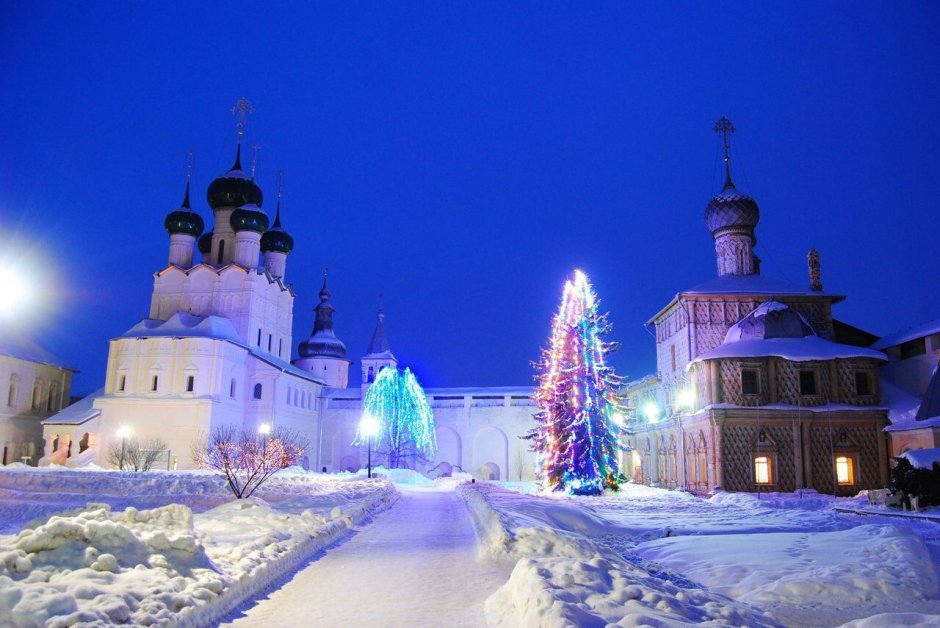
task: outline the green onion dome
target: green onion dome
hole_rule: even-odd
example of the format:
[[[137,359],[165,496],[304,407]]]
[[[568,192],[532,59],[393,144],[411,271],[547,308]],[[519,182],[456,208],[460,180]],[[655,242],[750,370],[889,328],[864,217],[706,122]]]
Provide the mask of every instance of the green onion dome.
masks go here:
[[[166,230],[169,234],[186,234],[195,237],[199,237],[203,232],[205,225],[202,217],[191,209],[189,198],[189,181],[187,180],[186,190],[183,202],[180,208],[167,215],[164,223]]]
[[[280,252],[288,255],[292,250],[294,246],[294,242],[292,236],[281,228],[279,209],[279,202],[275,218],[272,228],[264,233],[261,239],[261,252]]]
[[[263,195],[260,188],[251,177],[247,176],[242,170],[240,162],[240,145],[239,143],[235,162],[230,171],[212,181],[207,192],[207,202],[214,210],[223,207],[240,207],[244,205],[255,205],[259,207],[263,204]]]
[[[246,204],[233,212],[230,218],[230,224],[233,230],[237,233],[243,231],[254,231],[262,235],[268,229],[269,223],[268,216],[255,204]]]
[[[208,231],[201,236],[198,240],[197,244],[199,252],[204,256],[208,255],[211,252],[213,231]]]

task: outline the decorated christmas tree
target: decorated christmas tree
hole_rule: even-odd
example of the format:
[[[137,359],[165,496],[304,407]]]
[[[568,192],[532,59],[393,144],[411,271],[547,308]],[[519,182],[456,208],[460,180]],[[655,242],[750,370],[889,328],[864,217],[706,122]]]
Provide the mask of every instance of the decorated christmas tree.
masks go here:
[[[379,373],[367,391],[363,405],[363,412],[378,420],[380,432],[375,444],[377,451],[387,455],[390,469],[414,465],[414,459],[431,460],[436,452],[436,441],[434,417],[423,389],[410,369],[384,368]],[[366,437],[359,433],[354,444],[366,444]]]
[[[536,363],[538,387],[535,396],[537,408],[536,426],[529,434],[536,456],[536,471],[543,489],[589,495],[601,494],[605,488],[617,489],[620,474],[619,461],[622,410],[616,393],[621,381],[606,363],[605,356],[616,348],[616,344],[601,340],[610,328],[606,314],[598,314],[598,301],[585,273],[576,270],[574,279],[566,282],[560,309],[554,318],[549,347],[543,350],[541,359]]]

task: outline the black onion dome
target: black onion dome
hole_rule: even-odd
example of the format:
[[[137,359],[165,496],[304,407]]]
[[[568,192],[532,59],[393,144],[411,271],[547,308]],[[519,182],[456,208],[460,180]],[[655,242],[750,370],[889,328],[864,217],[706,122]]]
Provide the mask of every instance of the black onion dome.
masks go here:
[[[181,209],[171,212],[165,219],[165,228],[169,234],[183,233],[195,237],[199,237],[202,233],[204,229],[204,221],[197,213],[190,210]]]
[[[319,295],[320,303],[315,309],[315,320],[313,332],[309,338],[299,344],[298,351],[299,355],[304,358],[324,357],[346,359],[346,346],[335,334],[333,327],[333,314],[335,310],[329,302],[331,294],[327,286],[326,276]]]
[[[263,203],[263,195],[261,189],[254,181],[242,171],[240,161],[240,145],[239,143],[235,162],[230,171],[212,181],[207,192],[207,202],[214,209],[222,207],[239,207],[250,204],[260,207]]]
[[[759,221],[760,215],[757,203],[751,196],[737,190],[733,183],[729,180],[725,185],[722,191],[711,199],[705,210],[705,222],[708,229],[714,234],[719,230],[730,228],[746,228],[753,229]]]
[[[205,225],[202,217],[191,209],[189,198],[189,181],[187,180],[185,195],[181,207],[167,215],[164,225],[169,234],[186,234],[195,237],[199,237],[203,232]]]
[[[197,244],[199,252],[203,255],[208,255],[211,251],[213,233],[212,231],[208,231],[201,236],[198,240]]]
[[[261,252],[280,252],[288,255],[292,250],[294,246],[294,241],[291,235],[282,229],[280,222],[279,209],[279,204],[274,222],[270,230],[264,233],[261,239]]]
[[[258,233],[263,233],[268,230],[269,222],[268,216],[256,204],[246,204],[233,212],[230,218],[230,224],[232,228],[236,233],[242,231],[254,231]]]

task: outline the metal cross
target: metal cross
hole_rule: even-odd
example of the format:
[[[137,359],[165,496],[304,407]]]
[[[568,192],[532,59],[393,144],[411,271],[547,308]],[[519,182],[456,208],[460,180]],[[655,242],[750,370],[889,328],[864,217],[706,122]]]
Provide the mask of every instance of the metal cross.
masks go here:
[[[730,143],[731,135],[736,130],[730,120],[723,116],[717,121],[713,130],[721,136],[723,146],[725,167],[726,171],[726,186],[731,184],[730,167]]]
[[[244,129],[247,119],[247,115],[253,111],[253,105],[245,97],[241,97],[231,110],[231,113],[236,116],[237,120],[236,125],[240,136],[244,134]]]

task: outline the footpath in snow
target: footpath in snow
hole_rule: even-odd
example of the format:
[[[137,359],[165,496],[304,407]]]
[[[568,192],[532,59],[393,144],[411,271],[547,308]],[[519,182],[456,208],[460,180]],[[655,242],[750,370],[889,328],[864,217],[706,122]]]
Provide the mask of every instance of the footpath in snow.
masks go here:
[[[480,561],[478,542],[470,515],[462,497],[448,486],[400,487],[401,496],[392,508],[377,517],[372,524],[300,571],[289,581],[228,625],[269,627],[301,624],[315,626],[485,626],[484,601],[506,581],[508,569],[499,561]]]

